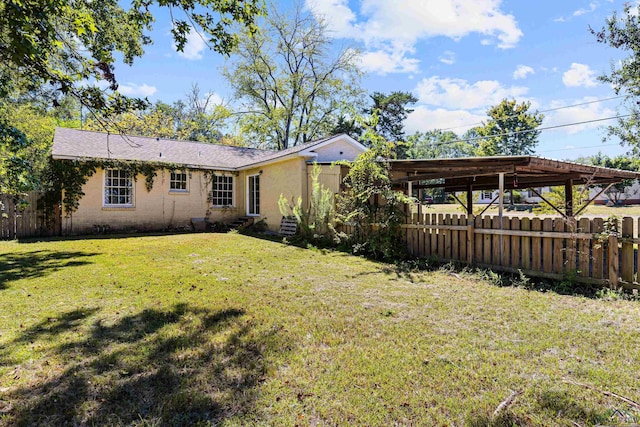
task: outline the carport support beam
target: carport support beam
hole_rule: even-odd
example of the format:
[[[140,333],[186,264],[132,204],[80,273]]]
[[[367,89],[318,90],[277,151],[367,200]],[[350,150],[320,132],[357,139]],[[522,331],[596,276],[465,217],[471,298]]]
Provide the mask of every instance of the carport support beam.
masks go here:
[[[568,178],[565,182],[565,216],[569,218],[574,217],[573,210],[573,180]]]
[[[501,229],[502,227],[503,210],[504,198],[504,173],[500,173],[498,174],[499,178],[499,192],[498,196],[499,210],[499,216],[501,224]]]
[[[413,214],[413,204],[409,204],[407,209],[405,213],[406,213],[406,220],[405,218],[406,223],[410,223],[412,222]],[[413,188],[412,186],[413,182],[408,180],[407,185],[407,194],[409,198],[413,198]]]
[[[473,187],[470,181],[467,186],[467,201],[466,206],[467,210],[467,214],[469,218],[473,216]]]
[[[473,186],[470,180],[467,185],[467,231],[466,235],[467,239],[466,243],[467,245],[467,263],[470,267],[474,264],[475,232],[475,219],[473,213]]]
[[[504,173],[499,173],[499,212],[500,230],[504,229],[503,228],[503,222],[504,188]],[[501,233],[499,236],[499,240],[500,260],[504,259],[503,258],[503,236]]]

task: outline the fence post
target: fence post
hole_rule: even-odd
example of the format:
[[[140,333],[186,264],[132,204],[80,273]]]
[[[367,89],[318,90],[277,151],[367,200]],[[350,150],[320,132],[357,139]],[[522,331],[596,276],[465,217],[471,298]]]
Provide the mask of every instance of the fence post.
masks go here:
[[[631,283],[634,281],[634,252],[633,243],[627,240],[633,238],[633,218],[629,217],[624,217],[622,220],[622,238],[623,238],[621,258],[621,276],[622,280]]]
[[[475,223],[475,219],[473,214],[468,214],[467,217],[467,262],[469,266],[474,265],[474,259],[475,237],[475,229],[474,225]]]
[[[619,277],[618,272],[619,258],[618,239],[617,235],[611,234],[608,238],[608,269],[609,287],[616,290],[618,286]]]

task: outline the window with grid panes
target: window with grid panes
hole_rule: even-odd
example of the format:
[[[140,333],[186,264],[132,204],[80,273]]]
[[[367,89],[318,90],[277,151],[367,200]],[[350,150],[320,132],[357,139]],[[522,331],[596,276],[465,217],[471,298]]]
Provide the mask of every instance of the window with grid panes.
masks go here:
[[[482,198],[485,200],[492,200],[493,198],[493,192],[491,191],[483,191],[482,194]]]
[[[212,206],[233,206],[233,176],[221,175],[213,175],[213,183]]]
[[[176,171],[171,173],[170,182],[170,191],[174,191],[185,192],[187,191],[187,172]]]
[[[133,181],[129,172],[117,169],[105,169],[104,194],[104,206],[133,206]]]

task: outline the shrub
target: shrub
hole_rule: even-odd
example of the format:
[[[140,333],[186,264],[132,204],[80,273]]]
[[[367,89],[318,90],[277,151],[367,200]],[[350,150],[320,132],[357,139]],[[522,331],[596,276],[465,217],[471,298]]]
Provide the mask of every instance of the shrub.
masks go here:
[[[413,203],[412,199],[401,192],[393,191],[390,175],[390,167],[388,159],[393,158],[395,151],[395,144],[387,141],[374,131],[376,120],[374,116],[365,126],[362,142],[369,146],[369,150],[359,155],[356,160],[348,164],[351,168],[344,181],[347,190],[337,197],[337,218],[341,223],[352,225],[354,230],[347,238],[353,252],[367,255],[377,259],[393,261],[405,256],[405,248],[400,233],[402,224],[405,220],[404,207],[406,203]]]
[[[304,239],[308,241],[326,238],[332,238],[336,234],[334,225],[335,221],[334,196],[331,190],[326,188],[319,183],[319,178],[321,171],[321,167],[316,163],[313,167],[311,177],[312,189],[308,207],[304,207],[302,198],[298,197],[296,202],[293,204],[293,198],[288,199],[281,194],[278,203],[281,214],[286,217],[294,217],[298,225],[298,234]]]

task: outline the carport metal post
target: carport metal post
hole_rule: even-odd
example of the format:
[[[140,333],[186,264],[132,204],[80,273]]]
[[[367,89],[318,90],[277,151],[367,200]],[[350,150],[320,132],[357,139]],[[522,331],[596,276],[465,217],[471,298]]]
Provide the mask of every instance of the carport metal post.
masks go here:
[[[475,234],[475,219],[473,213],[473,186],[470,180],[467,185],[467,243],[467,262],[469,266],[473,265],[475,257],[474,254],[475,242],[474,244]]]
[[[500,230],[504,229],[503,228],[503,222],[504,188],[504,173],[498,173],[499,179],[499,216]],[[503,257],[503,236],[501,233],[499,236],[500,262],[501,264]]]
[[[410,204],[409,207],[407,218],[404,220],[408,223],[411,223],[413,218],[413,210],[414,204]],[[413,197],[413,192],[412,181],[408,181],[407,184],[407,194],[409,198]]]
[[[568,178],[565,182],[565,214],[567,218],[571,218],[574,216],[573,213],[573,180]]]

